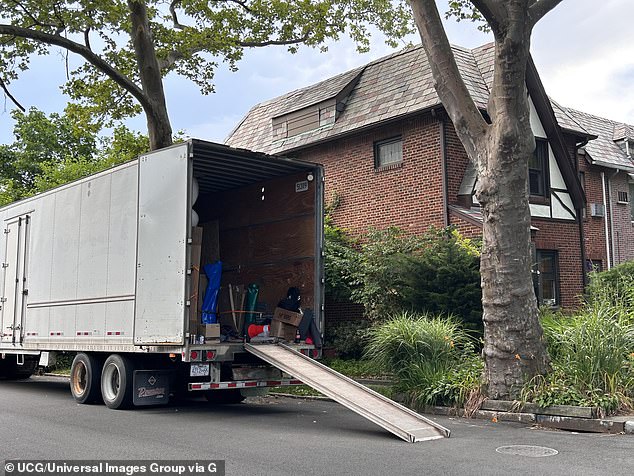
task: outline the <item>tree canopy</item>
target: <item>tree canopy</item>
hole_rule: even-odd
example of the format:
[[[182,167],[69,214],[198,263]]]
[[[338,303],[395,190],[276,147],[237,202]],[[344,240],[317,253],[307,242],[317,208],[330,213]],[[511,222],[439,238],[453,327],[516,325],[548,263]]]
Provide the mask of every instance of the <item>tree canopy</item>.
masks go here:
[[[60,47],[83,58],[84,62],[68,71],[68,81],[62,89],[74,102],[68,113],[107,121],[121,119],[144,111],[147,118],[151,147],[156,148],[172,143],[171,128],[161,79],[171,73],[183,76],[197,84],[203,94],[212,93],[214,72],[221,62],[235,70],[246,48],[284,46],[293,54],[301,45],[324,48],[324,42],[348,35],[356,42],[360,51],[369,49],[370,25],[378,27],[392,44],[412,29],[410,12],[405,1],[374,0],[172,0],[0,0],[0,86],[10,95],[10,86],[28,66],[36,55],[50,54],[54,47]]]
[[[14,111],[12,115],[16,122],[14,128],[15,141],[11,144],[0,146],[0,206],[68,182],[132,159],[148,149],[147,137],[129,130],[124,126],[117,126],[108,137],[98,137],[99,127],[94,124],[76,124],[69,116],[53,113],[48,116],[39,110],[33,108],[26,112]]]

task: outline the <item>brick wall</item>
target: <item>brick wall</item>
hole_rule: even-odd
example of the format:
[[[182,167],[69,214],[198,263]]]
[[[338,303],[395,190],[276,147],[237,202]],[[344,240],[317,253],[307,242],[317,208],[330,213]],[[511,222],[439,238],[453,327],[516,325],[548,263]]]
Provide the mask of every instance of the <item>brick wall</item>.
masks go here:
[[[450,220],[450,225],[454,226],[458,230],[462,236],[469,238],[481,238],[482,234],[482,230],[481,226],[467,219],[460,214],[452,210],[451,209],[449,214]]]
[[[326,179],[326,203],[330,202],[334,192],[341,198],[340,206],[332,213],[335,223],[356,234],[364,233],[369,228],[384,228],[390,225],[397,226],[413,233],[422,233],[431,225],[439,227],[444,226],[443,213],[440,131],[438,122],[428,114],[385,126],[376,128],[355,136],[308,148],[292,154],[300,159],[320,163],[324,166]],[[374,142],[401,135],[403,140],[403,161],[401,165],[388,170],[374,171]]]
[[[364,318],[364,306],[360,304],[348,302],[338,302],[326,298],[324,306],[324,313],[326,320],[326,326],[342,321],[353,320]]]
[[[356,234],[362,234],[370,228],[400,227],[412,233],[422,233],[431,225],[441,227],[444,223],[440,121],[427,114],[369,130],[350,137],[310,147],[291,154],[300,159],[320,163],[324,166],[326,179],[326,202],[331,201],[334,192],[340,197],[340,203],[332,215],[335,223]],[[564,307],[578,306],[578,298],[582,293],[582,266],[578,223],[534,219],[533,223],[538,229],[535,240],[538,249],[558,251],[560,274],[561,301]],[[448,203],[457,203],[457,194],[469,159],[451,125],[448,121],[444,127],[447,161]],[[380,171],[375,170],[374,143],[400,135],[403,140],[403,162],[400,166]],[[362,308],[347,303],[327,303],[327,320],[353,318],[362,314]],[[477,237],[481,235],[481,227],[455,212],[450,212],[449,221],[466,237]],[[589,220],[587,242],[597,243],[592,258],[600,258],[599,229]],[[596,192],[595,174],[588,173],[587,185],[591,194]]]
[[[610,177],[609,186],[609,195],[610,211],[613,223],[613,227],[610,231],[610,235],[614,245],[613,254],[613,264],[617,265],[629,260],[634,259],[634,230],[632,226],[631,218],[630,203],[618,203],[618,192],[620,191],[629,193],[628,175],[623,172],[613,175],[614,171],[610,170],[605,173]],[[628,198],[632,201],[632,196]]]
[[[578,164],[579,170],[584,174],[584,188],[587,202],[585,210],[585,216],[583,219],[585,248],[586,252],[586,259],[601,263],[603,269],[607,269],[605,230],[606,217],[591,217],[591,204],[595,203],[599,204],[603,204],[603,191],[601,177],[601,171],[605,169],[591,165],[587,162],[584,156],[580,155],[578,159]]]
[[[445,142],[447,158],[447,168],[448,202],[451,204],[458,204],[458,194],[469,160],[466,152],[460,141],[450,120],[447,119],[444,126],[445,134]]]
[[[583,282],[581,254],[578,223],[574,222],[560,222],[549,220],[532,219],[532,225],[539,229],[534,236],[535,249],[546,250],[554,250],[558,252],[558,256],[561,302],[562,307],[571,308],[579,305],[579,298],[583,293]]]

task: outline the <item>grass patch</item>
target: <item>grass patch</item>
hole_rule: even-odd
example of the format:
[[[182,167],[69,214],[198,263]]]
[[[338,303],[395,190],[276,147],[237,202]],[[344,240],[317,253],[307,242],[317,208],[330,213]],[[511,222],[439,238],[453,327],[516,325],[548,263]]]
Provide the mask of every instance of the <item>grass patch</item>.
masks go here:
[[[288,386],[274,387],[270,389],[270,393],[277,394],[287,394],[299,396],[325,396],[313,388],[306,385],[298,385],[296,386]]]
[[[634,324],[631,320],[630,310],[610,299],[595,299],[580,310],[569,316],[546,312],[542,318],[542,325],[552,362],[552,370],[547,376],[538,376],[525,386],[522,393],[522,399],[536,403],[541,406],[562,405],[594,406],[602,408],[604,414],[613,414],[621,410],[627,411],[634,409]]]
[[[391,375],[387,375],[378,368],[375,363],[369,360],[344,359],[336,358],[331,359],[323,359],[321,362],[332,369],[351,378],[382,379],[391,377]]]

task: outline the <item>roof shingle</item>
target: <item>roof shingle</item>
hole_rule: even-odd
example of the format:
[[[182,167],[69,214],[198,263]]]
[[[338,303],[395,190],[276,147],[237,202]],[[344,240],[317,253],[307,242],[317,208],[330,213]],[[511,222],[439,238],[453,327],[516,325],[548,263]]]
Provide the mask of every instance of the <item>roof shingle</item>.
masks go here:
[[[566,108],[567,113],[586,128],[590,133],[598,137],[590,141],[583,147],[589,155],[593,163],[607,167],[629,171],[634,171],[634,161],[626,153],[615,141],[620,140],[626,137],[633,138],[634,126],[599,117],[570,108]]]
[[[226,140],[227,145],[273,154],[286,152],[344,135],[351,132],[432,108],[441,104],[434,87],[434,82],[427,57],[421,46],[414,46],[376,60],[368,64],[310,86],[286,94],[254,106]],[[358,78],[358,82],[349,94],[345,107],[335,122],[291,137],[274,140],[272,129],[272,119],[335,97],[349,84]],[[452,47],[457,64],[468,90],[477,106],[482,109],[486,108],[494,73],[495,44],[491,43],[471,50],[457,46]],[[564,109],[552,100],[554,115],[562,128],[587,134],[586,130]]]

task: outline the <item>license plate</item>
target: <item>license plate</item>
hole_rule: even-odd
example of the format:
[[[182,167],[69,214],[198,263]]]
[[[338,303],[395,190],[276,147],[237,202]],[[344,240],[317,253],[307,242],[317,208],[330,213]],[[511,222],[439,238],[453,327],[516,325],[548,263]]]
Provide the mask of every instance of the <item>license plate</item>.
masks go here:
[[[190,371],[190,376],[194,377],[205,376],[209,376],[210,374],[210,364],[191,364]]]

